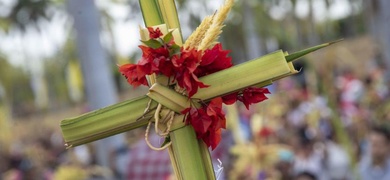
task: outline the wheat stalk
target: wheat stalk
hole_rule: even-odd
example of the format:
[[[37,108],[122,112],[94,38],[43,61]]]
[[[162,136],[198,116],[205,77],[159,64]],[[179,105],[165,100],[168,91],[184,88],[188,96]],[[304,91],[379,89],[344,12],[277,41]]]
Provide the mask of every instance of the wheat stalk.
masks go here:
[[[190,48],[193,49],[197,49],[200,44],[205,36],[206,33],[210,27],[213,21],[214,17],[214,15],[210,16],[205,17],[201,23],[196,29],[189,37],[186,41],[184,45],[185,50],[186,49]]]
[[[198,50],[205,50],[213,46],[221,33],[222,33],[222,29],[224,26],[224,22],[234,3],[234,0],[226,0],[226,1],[223,7],[221,7],[215,16],[212,23],[210,27],[207,31],[202,41],[198,47]]]

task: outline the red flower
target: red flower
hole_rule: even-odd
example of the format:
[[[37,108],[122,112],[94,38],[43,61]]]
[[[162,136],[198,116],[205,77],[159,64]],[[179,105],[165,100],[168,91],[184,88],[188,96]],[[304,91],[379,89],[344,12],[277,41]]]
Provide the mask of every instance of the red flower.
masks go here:
[[[201,59],[201,53],[198,51],[194,49],[188,50],[184,50],[182,47],[180,56],[177,56],[177,55],[172,58],[172,62],[175,67],[179,69],[187,69],[188,71],[188,72],[192,73],[196,70]]]
[[[140,65],[142,70],[145,74],[150,75],[154,73],[160,73],[162,68],[160,66],[161,62],[170,61],[169,56],[169,52],[166,48],[162,47],[155,49],[145,46],[139,46],[142,50],[143,54],[141,59],[138,64]],[[162,74],[169,76],[165,73]],[[163,71],[166,72],[166,70]]]
[[[238,96],[237,99],[243,102],[247,109],[249,109],[249,106],[252,104],[258,103],[268,99],[265,95],[266,94],[270,94],[269,90],[266,88],[262,88],[250,87],[243,90],[242,96]]]
[[[148,75],[150,75],[159,70],[157,66],[152,62],[149,62],[148,59],[142,58],[138,63],[138,65],[143,74]]]
[[[192,125],[196,133],[198,138],[201,138],[203,134],[205,134],[209,128],[212,122],[212,119],[207,115],[205,110],[202,108],[199,109],[195,108],[189,108],[181,112],[185,114],[188,113],[187,116],[186,121]]]
[[[219,97],[212,100],[207,106],[203,106],[199,108],[188,108],[181,113],[187,114],[186,122],[193,126],[197,136],[197,138],[201,139],[205,142],[208,147],[215,149],[219,143],[221,139],[221,128],[226,128],[226,122],[225,115],[222,110],[222,98]]]
[[[143,54],[142,55],[143,58],[150,59],[150,61],[154,61],[151,59],[158,57],[164,57],[169,58],[169,50],[167,48],[163,47],[158,48],[154,49],[150,47],[141,45],[139,47],[142,51]]]
[[[194,73],[194,72],[197,68],[200,61],[200,55],[199,51],[193,50],[183,50],[182,48],[181,55],[179,56],[175,55],[172,59],[172,63],[175,68],[176,72],[175,77],[179,86],[186,89],[188,94],[189,98],[191,97],[197,92],[198,88],[203,88],[208,87],[208,86],[202,83]]]
[[[162,59],[159,59],[159,61],[157,63],[158,68],[161,73],[162,74],[168,77],[170,77],[174,75],[175,73],[176,72],[171,60],[172,59],[166,58]]]
[[[215,129],[226,128],[226,120],[224,112],[222,110],[222,99],[221,97],[217,97],[212,100],[211,101],[207,107],[207,115],[211,117],[214,121],[213,122],[213,128]]]
[[[145,76],[147,74],[143,73],[143,72],[139,66],[140,65],[130,64],[126,64],[119,67],[119,71],[125,76],[129,84],[133,85],[135,87],[142,85],[149,85]]]
[[[234,92],[236,93],[232,93],[224,96],[222,98],[224,104],[229,105],[234,104],[237,100],[238,92]]]
[[[221,129],[216,129],[218,130],[213,131],[215,132],[211,132],[210,131],[209,136],[204,137],[203,139],[205,142],[208,141],[207,145],[212,148],[213,151],[216,147],[217,147],[221,140]]]
[[[149,31],[149,35],[151,39],[155,39],[161,37],[163,35],[159,28],[158,29],[157,27],[155,31],[152,27],[147,27],[148,31]]]
[[[188,71],[184,70],[182,73],[178,74],[177,74],[176,78],[178,85],[182,88],[186,89],[189,98],[191,98],[198,90],[198,88],[205,88],[209,86],[207,85],[206,85],[199,80],[195,74],[191,73]]]
[[[198,69],[196,73],[199,77],[214,73],[224,69],[230,68],[233,65],[231,61],[232,61],[231,57],[228,57],[228,54],[230,51],[222,49],[222,44],[218,43],[211,49],[206,50],[203,55]]]

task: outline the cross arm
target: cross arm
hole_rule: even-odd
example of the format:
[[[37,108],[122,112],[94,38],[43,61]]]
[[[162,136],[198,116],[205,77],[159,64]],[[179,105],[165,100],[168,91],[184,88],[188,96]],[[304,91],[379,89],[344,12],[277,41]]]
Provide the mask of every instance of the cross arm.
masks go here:
[[[153,109],[156,107],[157,103],[153,100],[150,107],[151,111],[144,115],[144,110],[148,105],[150,98],[147,96],[142,96],[135,99],[126,101],[101,109],[87,113],[78,117],[63,120],[60,125],[66,143],[68,147],[72,147],[108,137],[140,127],[147,125],[148,120],[152,118],[154,113]],[[200,90],[194,97],[204,100],[212,99],[211,98],[239,90],[249,86],[255,85],[265,81],[269,81],[273,78],[287,74],[291,71],[285,59],[282,50],[255,60],[203,77],[200,80],[211,86]],[[175,112],[181,112],[180,109]],[[258,77],[256,78],[248,78],[250,77]]]
[[[163,92],[159,97],[147,96],[146,95],[101,109],[87,113],[77,117],[63,120],[60,125],[66,143],[68,147],[73,147],[108,137],[147,125],[148,121],[153,118],[154,110],[157,105],[156,99],[163,96],[168,97]],[[297,72],[292,65],[292,61],[299,58],[308,53],[330,45],[331,43],[327,43],[292,54],[286,56],[284,52],[280,50],[264,56],[233,67],[202,77],[200,80],[211,87],[199,89],[198,93],[193,96],[193,98],[206,101],[216,97],[235,92],[250,86],[258,86],[262,87],[270,84],[274,81],[293,74]],[[171,109],[179,113],[182,109],[173,107],[172,105]],[[149,110],[146,114],[144,111],[150,102]],[[175,97],[183,99],[180,94]],[[154,90],[152,85],[151,90]],[[152,101],[149,99],[155,99]]]
[[[101,109],[89,112],[80,116],[63,120],[60,125],[67,147],[72,147],[84,144],[101,139],[134,129],[147,125],[148,121],[154,114],[154,110],[157,105],[158,104],[151,100],[150,109],[152,110],[144,115],[144,110],[148,105],[150,98],[145,95],[134,99],[129,100]]]

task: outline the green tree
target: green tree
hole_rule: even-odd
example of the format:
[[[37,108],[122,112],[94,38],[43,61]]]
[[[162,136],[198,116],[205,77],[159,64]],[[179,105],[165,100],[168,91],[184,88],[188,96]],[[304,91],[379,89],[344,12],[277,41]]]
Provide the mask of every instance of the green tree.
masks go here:
[[[16,0],[14,4],[9,7],[3,3],[0,3],[0,7],[3,9],[10,9],[8,14],[2,17],[0,15],[0,28],[8,32],[11,28],[18,29],[24,31],[30,26],[34,26],[39,29],[40,28],[39,23],[40,20],[44,19],[48,20],[52,17],[53,13],[48,7],[52,5],[54,1],[42,0]]]
[[[22,115],[27,114],[32,112],[33,110],[31,106],[28,106],[33,104],[33,96],[30,84],[30,79],[29,75],[26,71],[19,67],[15,67],[8,63],[5,59],[0,57],[0,83],[3,87],[5,91],[3,97],[0,98],[4,103],[10,107],[14,115]]]

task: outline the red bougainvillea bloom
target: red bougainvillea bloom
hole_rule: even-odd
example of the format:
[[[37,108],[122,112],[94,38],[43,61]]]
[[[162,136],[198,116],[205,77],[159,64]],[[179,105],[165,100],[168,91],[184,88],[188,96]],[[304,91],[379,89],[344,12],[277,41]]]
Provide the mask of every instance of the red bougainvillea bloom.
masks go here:
[[[212,99],[208,106],[207,107],[207,115],[211,117],[211,118],[215,120],[213,124],[215,129],[226,128],[226,122],[225,115],[222,109],[222,102],[223,102],[221,97],[217,97],[217,98]]]
[[[188,50],[184,50],[182,47],[180,56],[176,55],[172,58],[172,62],[175,67],[179,69],[185,69],[189,71],[187,72],[193,73],[196,69],[198,66],[199,61],[200,63],[201,57],[201,53],[198,51],[194,49]]]
[[[213,151],[216,147],[217,147],[221,140],[221,129],[218,129],[213,132],[211,132],[210,131],[209,136],[205,136],[208,138],[203,138],[203,140],[207,139],[209,143],[208,144],[206,143],[208,146],[212,148]]]
[[[139,46],[142,50],[143,53],[142,58],[139,62],[138,65],[142,66],[141,67],[141,69],[145,74],[150,75],[154,73],[157,73],[162,72],[160,66],[160,62],[169,61],[169,52],[166,48],[162,47],[155,49],[145,46]],[[163,72],[165,72],[164,74],[165,76],[166,71]]]
[[[168,77],[174,76],[176,71],[175,70],[175,69],[170,58],[166,58],[164,59],[160,59],[156,62],[156,66],[157,65],[159,70],[161,73],[162,74]]]
[[[213,151],[216,147],[217,147],[221,140],[221,129],[219,129],[213,132],[209,131],[203,135],[203,137],[201,138],[205,143],[207,146],[207,147],[211,147]]]
[[[232,61],[231,57],[227,57],[230,51],[222,49],[222,45],[219,43],[212,48],[204,51],[199,67],[197,70],[196,75],[199,77],[214,73],[224,69],[230,68],[233,65],[231,61]]]
[[[129,84],[133,85],[135,87],[142,85],[149,85],[145,76],[147,74],[143,73],[143,72],[138,65],[132,64],[126,64],[122,66],[120,66],[119,70],[126,78]]]
[[[128,78],[131,76],[127,76],[129,83],[137,86],[141,84],[146,84],[146,78],[140,78],[139,75],[150,75],[154,73],[158,74],[160,73],[166,76],[171,77],[175,80],[180,87],[186,89],[186,90],[190,99],[197,92],[199,88],[209,87],[202,82],[197,78],[206,75],[228,68],[232,66],[231,59],[228,55],[229,51],[223,50],[221,44],[217,44],[211,49],[204,51],[204,52],[193,49],[185,49],[175,46],[173,39],[168,43],[162,44],[153,48],[142,45],[138,47],[142,50],[142,57],[133,71],[138,76],[135,78]],[[160,37],[161,32],[158,28],[154,31],[153,28],[148,28],[151,37]],[[237,100],[231,98],[229,99],[224,98],[224,102],[229,100],[230,105]]]
[[[180,56],[175,55],[172,59],[172,62],[176,70],[175,78],[176,78],[178,84],[181,88],[185,88],[187,91],[189,98],[191,97],[197,92],[198,88],[203,88],[208,87],[208,86],[202,83],[194,73],[194,72],[197,68],[200,61],[200,57],[201,57],[199,52],[193,49],[191,50],[183,50],[183,48]]]
[[[206,108],[207,108],[207,115],[212,119],[212,123],[209,128],[208,133],[204,136],[202,138],[206,143],[209,146],[214,150],[219,143],[221,139],[221,128],[226,128],[226,120],[224,112],[222,110],[222,99],[223,98],[219,97],[213,99]]]
[[[186,109],[182,113],[187,115],[186,121],[193,126],[198,138],[203,140],[207,145],[207,146],[213,148],[214,150],[221,140],[221,128],[226,128],[226,120],[224,112],[222,110],[222,98],[219,97],[214,99],[207,105],[205,105],[199,108],[194,108],[194,107]]]
[[[192,107],[194,108],[189,108],[183,111],[182,113],[187,114],[187,116],[186,121],[192,125],[196,133],[198,138],[200,138],[206,133],[210,126],[212,122],[212,119],[208,116],[207,116],[206,112],[203,108],[199,108],[199,109]]]
[[[148,61],[153,61],[154,58],[158,58],[162,57],[169,58],[169,50],[165,47],[162,46],[158,48],[154,49],[147,46],[144,46],[142,45],[138,47],[142,50],[142,57],[146,59],[148,59]]]
[[[205,88],[210,86],[206,85],[199,80],[195,74],[189,72],[189,71],[183,70],[179,75],[178,73],[176,79],[178,84],[181,88],[185,88],[188,94],[188,97],[191,98],[197,92],[198,88]]]
[[[238,92],[234,92],[236,93],[232,93],[224,96],[222,98],[224,104],[229,105],[234,104],[237,100]]]
[[[238,96],[237,99],[243,102],[247,109],[249,109],[249,106],[252,104],[258,103],[268,99],[265,95],[266,94],[270,94],[269,90],[266,88],[265,88],[250,87],[243,90],[242,96]]]
[[[159,28],[156,28],[155,30],[151,27],[147,27],[147,30],[148,28],[150,38],[153,39],[159,38],[163,35]]]

